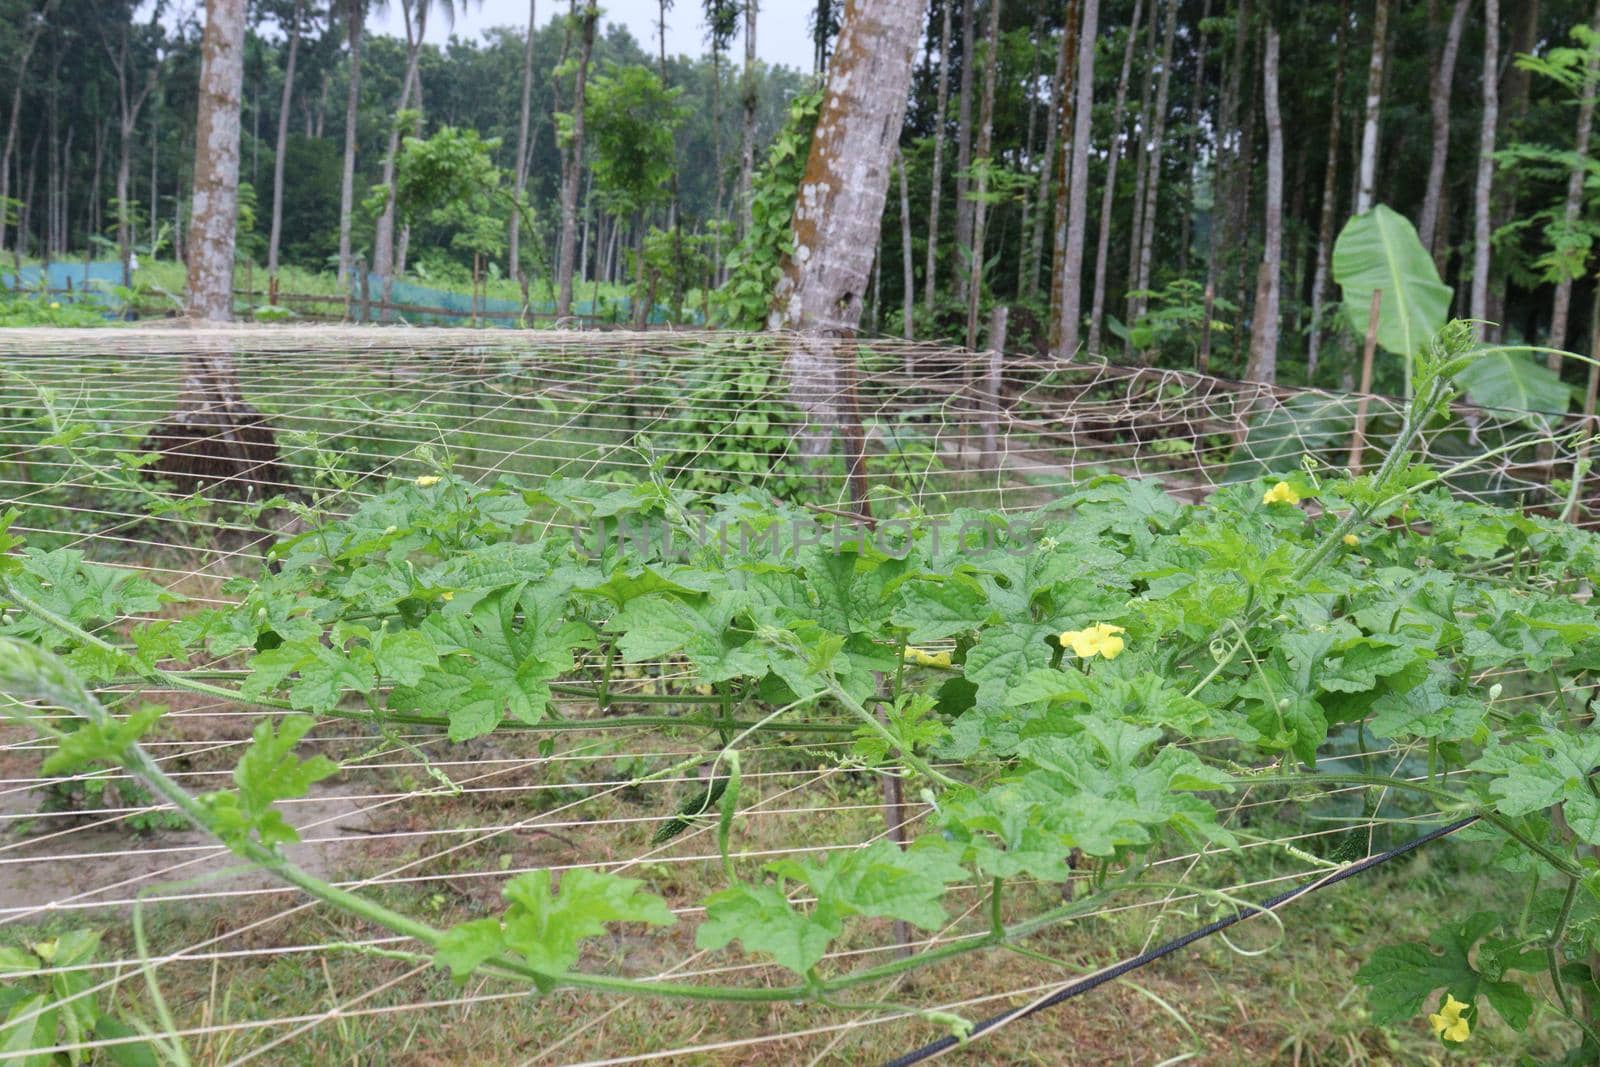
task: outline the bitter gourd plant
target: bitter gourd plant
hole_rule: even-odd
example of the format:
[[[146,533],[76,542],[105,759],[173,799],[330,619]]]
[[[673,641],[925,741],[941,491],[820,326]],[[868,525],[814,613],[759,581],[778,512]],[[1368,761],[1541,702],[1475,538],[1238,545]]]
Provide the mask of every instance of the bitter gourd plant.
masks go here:
[[[1219,489],[1203,505],[1181,503],[1150,482],[1097,477],[1026,516],[973,508],[939,522],[911,515],[837,537],[817,512],[751,492],[723,494],[709,512],[663,481],[471,485],[442,465],[276,546],[271,570],[237,583],[238,607],[192,611],[100,636],[98,625],[175,599],[144,579],[4,537],[0,565],[0,673],[10,713],[57,742],[51,772],[118,765],[238,855],[317,898],[415,940],[418,954],[457,976],[657,997],[746,1002],[821,1002],[974,952],[1010,950],[1038,932],[1150,884],[1149,857],[1173,844],[1229,850],[1250,832],[1218,816],[1232,793],[1295,799],[1332,786],[1383,788],[1443,817],[1482,816],[1468,834],[1495,862],[1533,875],[1527,908],[1451,916],[1427,944],[1373,946],[1360,973],[1377,1023],[1427,1015],[1440,1042],[1467,1041],[1489,1016],[1520,1030],[1540,1004],[1570,1020],[1578,1056],[1596,1054],[1594,953],[1600,949],[1600,744],[1589,678],[1600,665],[1600,619],[1582,595],[1600,575],[1600,538],[1562,522],[1457,499],[1447,484],[1470,465],[1436,470],[1415,461],[1418,437],[1444,418],[1454,375],[1474,357],[1467,328],[1454,324],[1425,350],[1398,444],[1379,469],[1357,478],[1311,465]],[[318,715],[441,730],[454,740],[571,724],[572,707],[609,705],[608,687],[628,665],[667,659],[688,668],[689,681],[646,715],[607,717],[701,731],[705,751],[651,773],[660,778],[713,764],[706,789],[672,818],[715,821],[726,883],[699,902],[698,946],[738,949],[789,972],[790,980],[750,986],[621,977],[581,967],[585,942],[623,923],[664,928],[678,917],[646,882],[594,870],[532,871],[506,880],[503,909],[445,929],[319,879],[284,857],[296,834],[276,806],[341,768],[296,750]],[[906,847],[887,841],[753,867],[735,862],[741,748],[765,729],[832,731],[861,766],[899,773],[927,813]],[[157,706],[111,715],[101,694],[133,683],[195,692],[284,713],[260,724],[227,789],[194,796],[174,782],[140,745],[162,716]],[[888,919],[940,930],[953,887],[977,885],[988,894],[988,931],[862,967],[828,954],[854,924]],[[1092,873],[1086,892],[1006,922],[1008,891],[1028,880],[1067,880],[1071,856]],[[1421,775],[1318,759],[1374,738],[1426,759]],[[237,688],[179,665],[240,656],[248,669]],[[553,515],[586,536],[547,535]],[[71,725],[40,712],[47,705],[74,713]]]

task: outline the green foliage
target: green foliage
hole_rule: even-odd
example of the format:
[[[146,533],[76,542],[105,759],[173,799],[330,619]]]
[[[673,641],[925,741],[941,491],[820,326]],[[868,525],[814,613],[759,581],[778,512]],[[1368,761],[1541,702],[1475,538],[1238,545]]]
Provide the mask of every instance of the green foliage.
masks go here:
[[[396,162],[395,210],[398,219],[408,223],[426,220],[451,232],[451,246],[459,250],[493,257],[503,253],[506,237],[505,210],[514,204],[511,193],[504,188],[505,173],[493,163],[493,155],[500,145],[497,139],[483,140],[476,130],[444,126],[428,138],[406,137]],[[380,210],[385,191],[378,190],[376,206]]]
[[[87,720],[61,743],[54,768],[105,760],[128,766],[235,850],[323,898],[421,941],[453,975],[522,976],[543,990],[565,985],[731,1000],[813,1000],[1026,934],[1111,899],[1172,856],[1262,841],[1262,823],[1232,818],[1230,798],[1287,803],[1349,784],[1417,798],[1418,812],[1478,811],[1484,840],[1528,877],[1528,918],[1447,916],[1434,946],[1370,947],[1363,975],[1379,1020],[1406,1018],[1442,990],[1522,1027],[1537,1001],[1582,1028],[1581,999],[1597,991],[1587,965],[1594,872],[1579,850],[1600,842],[1596,731],[1559,691],[1600,659],[1600,620],[1563,591],[1600,578],[1600,538],[1563,523],[1452,497],[1410,454],[1421,431],[1436,432],[1452,382],[1483,359],[1468,324],[1453,324],[1414,353],[1417,392],[1396,450],[1375,472],[1352,480],[1332,466],[1272,467],[1187,504],[1147,481],[1084,479],[1033,512],[966,508],[943,524],[906,510],[892,546],[765,493],[732,487],[710,501],[671,482],[659,461],[637,482],[565,479],[473,485],[450,472],[390,481],[349,514],[323,519],[273,549],[274,569],[234,584],[239,605],[131,626],[109,650],[88,633],[110,611],[154,595],[134,579],[110,580],[79,556],[2,547],[0,597],[7,605],[0,669],[13,714],[53,737],[60,731],[28,701],[45,700]],[[640,882],[584,869],[527,872],[506,883],[506,910],[440,931],[324,885],[281,855],[295,833],[276,808],[338,770],[324,755],[302,756],[314,720],[297,714],[262,722],[228,789],[192,801],[141,754],[153,711],[113,722],[58,652],[100,682],[138,674],[160,684],[464,739],[503,729],[549,730],[557,702],[626,717],[629,702],[677,705],[671,728],[706,740],[640,778],[695,776],[688,796],[660,811],[661,838],[715,819],[726,884],[703,899],[672,900],[673,908],[705,908],[694,938],[708,952],[738,948],[800,976],[792,986],[679,988],[582,969],[585,944],[625,923],[670,924],[674,912]],[[739,750],[750,737],[788,729],[836,736],[843,765],[896,773],[929,810],[905,849],[888,840],[755,866],[740,855]],[[953,891],[989,893],[991,931],[866,972],[829,960],[888,919],[943,930]],[[1084,891],[1072,904],[1004,924],[1032,898],[1018,884],[1071,880]],[[250,676],[236,694],[165,663],[202,663],[245,654]],[[646,663],[664,667],[649,695],[617,693],[624,673]],[[1372,737],[1417,756],[1383,763],[1361,759]],[[1082,643],[1098,627],[1116,642]]]
[[[727,258],[727,282],[715,295],[713,309],[719,324],[736,329],[763,329],[784,259],[793,249],[792,216],[822,101],[820,90],[800,94],[791,102],[787,121],[775,139],[766,160],[752,180],[750,230]]]
[[[591,78],[587,84],[586,137],[594,155],[591,167],[597,201],[611,215],[626,217],[664,202],[670,193],[669,183],[676,167],[675,132],[688,116],[680,102],[682,87],[666,89],[655,72],[641,65],[619,66]]]
[[[293,753],[300,740],[314,727],[316,721],[307,716],[291,716],[281,719],[275,729],[271,721],[260,723],[253,732],[253,741],[233,772],[236,790],[207,794],[199,798],[209,818],[209,825],[219,838],[237,851],[253,841],[270,849],[300,840],[298,833],[274,806],[277,801],[305,796],[313,783],[337,773],[339,766],[322,754],[303,761]]]
[[[1445,323],[1453,290],[1441,282],[1428,251],[1423,248],[1410,221],[1381,203],[1366,214],[1351,218],[1338,237],[1332,254],[1332,275],[1343,291],[1343,304],[1349,325],[1358,338],[1366,335],[1374,291],[1382,290],[1378,328],[1378,344],[1407,363],[1406,382],[1411,383],[1409,363]]]
[[[1369,999],[1375,1023],[1391,1023],[1419,1014],[1433,992],[1444,992],[1468,1004],[1471,1010],[1463,1014],[1475,1027],[1479,1018],[1475,1002],[1482,996],[1517,1031],[1525,1030],[1533,1010],[1533,1001],[1520,983],[1504,976],[1509,964],[1521,970],[1540,970],[1543,962],[1529,966],[1513,942],[1488,938],[1503,925],[1499,916],[1491,913],[1478,913],[1436,929],[1427,945],[1412,943],[1378,948],[1357,974],[1357,981],[1370,989]],[[1478,966],[1474,967],[1471,956],[1476,947]]]
[[[103,1009],[101,998],[91,991],[96,987],[94,961],[100,950],[101,931],[91,929],[71,929],[53,937],[25,945],[0,945],[0,1054],[6,1063],[23,1067],[50,1067],[55,1064],[84,1062],[81,1052],[50,1054],[28,1054],[28,1050],[60,1044],[74,1046],[83,1042],[137,1037],[144,1030]],[[134,1041],[106,1046],[101,1054],[116,1067],[153,1067],[158,1061],[155,1042]]]
[[[1177,278],[1160,290],[1134,293],[1146,300],[1145,310],[1130,329],[1113,316],[1108,318],[1108,331],[1127,342],[1135,351],[1159,355],[1180,365],[1194,366],[1203,334],[1208,328],[1217,339],[1225,340],[1232,329],[1228,322],[1214,317],[1207,322],[1203,284],[1197,280]],[[1213,313],[1230,314],[1240,310],[1227,299],[1213,299]]]
[[[670,925],[677,921],[661,898],[640,890],[641,881],[581,868],[564,872],[558,889],[554,886],[551,871],[543,869],[518,875],[505,884],[503,895],[511,904],[500,919],[485,919],[462,924],[445,933],[435,959],[462,983],[481,963],[507,952],[524,960],[547,989],[551,980],[571,970],[579,959],[581,942],[605,933],[610,923],[640,922],[652,925]]]

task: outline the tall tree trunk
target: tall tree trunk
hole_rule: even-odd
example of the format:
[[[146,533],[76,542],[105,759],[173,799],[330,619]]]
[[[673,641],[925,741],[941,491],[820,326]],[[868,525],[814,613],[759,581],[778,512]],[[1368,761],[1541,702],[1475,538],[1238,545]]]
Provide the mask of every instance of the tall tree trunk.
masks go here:
[[[131,193],[131,157],[138,116],[146,100],[157,85],[159,63],[152,66],[142,87],[135,89],[131,84],[129,27],[124,25],[116,48],[107,43],[106,50],[117,79],[118,99],[119,156],[116,183],[117,211],[117,238],[124,286],[131,286],[131,268],[133,239],[129,197]]]
[[[1582,197],[1596,102],[1596,81],[1600,74],[1600,52],[1591,51],[1585,70],[1581,93],[1575,144],[1576,163],[1569,172],[1563,208],[1563,233],[1570,233],[1574,230],[1582,208]],[[1556,350],[1564,349],[1567,338],[1573,278],[1564,270],[1554,292],[1549,345]],[[1598,0],[1591,18],[1591,29],[1600,34],[1600,0]],[[1562,359],[1558,351],[1547,356],[1550,369],[1559,372]]]
[[[971,203],[969,198],[972,134],[973,61],[976,49],[975,28],[978,0],[962,0],[962,39],[963,45],[957,115],[957,159],[955,221],[955,242],[958,249],[971,250]],[[954,272],[958,299],[966,303],[968,275],[958,269]]]
[[[938,270],[939,231],[948,102],[949,60],[952,39],[952,9],[956,0],[939,0],[942,11],[942,27],[936,101],[933,154],[924,283],[924,306],[931,316],[936,299]]]
[[[231,317],[232,282],[236,229],[240,139],[240,115],[246,11],[245,0],[208,0],[202,46],[188,276],[190,317],[225,322]]]
[[[1213,220],[1208,239],[1206,286],[1213,294],[1219,290],[1220,256],[1222,249],[1233,247],[1237,223],[1232,210],[1235,199],[1232,195],[1242,169],[1238,131],[1238,112],[1247,57],[1250,17],[1249,0],[1239,0],[1235,18],[1233,47],[1223,75],[1218,117],[1219,145],[1215,165],[1216,191],[1213,197]]]
[[[914,252],[912,244],[912,229],[910,217],[910,201],[906,162],[902,152],[898,159],[898,172],[900,201],[903,279],[903,322],[902,335],[907,341],[915,338],[914,314],[916,293],[914,270]]]
[[[1145,51],[1147,60],[1143,70],[1140,106],[1135,122],[1135,133],[1129,142],[1136,146],[1134,190],[1128,247],[1128,262],[1125,289],[1126,310],[1130,313],[1136,301],[1132,294],[1135,290],[1138,268],[1138,251],[1142,242],[1143,212],[1150,154],[1148,150],[1156,64],[1156,0],[1151,0],[1152,8]]]
[[[1051,157],[1051,168],[1062,177],[1057,182],[1046,181],[1042,191],[1050,193],[1053,206],[1050,217],[1050,350],[1060,358],[1070,358],[1070,352],[1062,356],[1061,341],[1061,294],[1066,292],[1066,283],[1062,282],[1067,269],[1067,205],[1070,199],[1072,175],[1072,131],[1076,125],[1074,111],[1079,99],[1075,90],[1077,82],[1078,43],[1082,38],[1083,0],[1067,0],[1066,24],[1061,31],[1061,76],[1054,87],[1053,106],[1050,122],[1056,132]],[[1042,196],[1038,205],[1042,219],[1046,204]]]
[[[1090,322],[1087,350],[1092,356],[1101,353],[1111,219],[1115,200],[1116,175],[1123,137],[1128,85],[1130,81],[1132,57],[1139,32],[1143,0],[1135,0],[1117,85],[1111,129],[1108,140],[1106,173],[1101,196]]]
[[[339,277],[341,285],[349,285],[353,266],[352,249],[352,233],[355,163],[358,140],[361,55],[367,0],[345,0],[349,49],[348,76],[340,201],[339,238]]]
[[[1432,144],[1427,182],[1418,230],[1423,247],[1431,250],[1434,246],[1449,147],[1450,101],[1454,70],[1467,14],[1474,0],[1456,0],[1434,73],[1430,98]]]
[[[757,21],[759,6],[758,0],[744,0],[744,65],[741,82],[741,97],[743,109],[743,122],[741,144],[741,164],[738,193],[740,208],[740,237],[748,232],[753,222],[752,189],[755,155],[756,126],[759,101],[759,84],[757,74]]]
[[[1194,53],[1195,75],[1191,88],[1188,127],[1185,138],[1184,208],[1181,219],[1178,264],[1178,276],[1187,278],[1192,239],[1191,229],[1194,213],[1194,196],[1195,178],[1199,165],[1198,148],[1199,116],[1203,107],[1206,85],[1207,34],[1212,4],[1211,0],[1204,0]]]
[[[1245,376],[1247,380],[1275,384],[1279,327],[1280,282],[1282,270],[1284,157],[1282,122],[1279,104],[1279,64],[1280,38],[1275,24],[1268,21],[1263,64],[1264,102],[1268,145],[1264,251],[1258,274],[1250,352]]]
[[[281,93],[273,176],[273,187],[267,267],[270,285],[275,289],[279,263],[279,250],[282,227],[283,190],[290,114],[303,10],[303,0],[297,0],[292,10],[283,86]]]
[[[826,92],[810,149],[793,220],[795,252],[785,256],[768,325],[774,329],[798,329],[833,335],[851,334],[858,325],[878,238],[894,152],[903,123],[923,6],[920,0],[848,0],[828,75]]]
[[[533,75],[534,40],[536,28],[537,0],[529,0],[529,16],[524,52],[518,138],[515,159],[514,195],[520,203],[525,191],[528,173],[528,145],[531,115],[531,98]],[[521,278],[520,255],[520,240],[522,225],[521,212],[514,207],[510,214],[507,251],[508,277]]]
[[[393,279],[396,269],[395,229],[396,215],[395,194],[396,168],[402,133],[397,121],[392,123],[382,169],[382,184],[386,191],[385,205],[376,223],[373,242],[372,270],[380,276],[384,306],[390,302]],[[417,86],[420,51],[426,27],[426,18],[429,0],[402,0],[402,16],[407,36],[407,60],[396,115],[408,108]]]
[[[1485,36],[1482,85],[1482,117],[1478,163],[1474,191],[1474,252],[1469,316],[1476,321],[1475,328],[1480,338],[1484,336],[1488,306],[1488,278],[1491,261],[1491,214],[1494,161],[1493,157],[1498,117],[1499,0],[1485,0]]]
[[[20,129],[20,116],[25,87],[29,84],[26,74],[28,66],[40,36],[48,23],[47,18],[41,17],[33,23],[23,37],[21,47],[14,62],[15,86],[13,90],[7,131],[4,147],[0,151],[0,205],[10,196],[11,165]],[[0,251],[4,250],[7,233],[7,212],[0,209]],[[45,8],[47,14],[52,5]]]
[[[1378,157],[1380,124],[1387,44],[1387,34],[1391,0],[1377,0],[1374,22],[1372,50],[1370,60],[1358,177],[1356,214],[1364,214],[1373,208]]]
[[[1018,227],[1019,254],[1016,258],[1017,267],[1015,288],[1019,298],[1031,297],[1038,279],[1029,280],[1028,271],[1031,249],[1029,235],[1032,222],[1030,197],[1024,192],[1018,197],[1020,212]],[[1032,56],[1029,70],[1025,80],[1027,121],[1023,138],[1016,153],[1026,166],[1031,166],[1035,158],[1034,149],[1039,120],[1040,107],[1032,89],[1039,76],[1039,49],[1030,49]],[[1032,32],[1036,41],[1044,36],[1045,19],[1036,18]],[[1055,125],[1048,111],[1048,102],[1054,97],[1047,97],[1045,125],[1053,130]],[[1049,85],[1059,86],[1061,79],[1058,75]],[[1058,73],[1061,61],[1058,53],[1057,63]]]
[[[1042,265],[1047,205],[1051,204],[1061,112],[1064,105],[1063,94],[1069,92],[1072,79],[1072,59],[1078,47],[1073,37],[1081,21],[1079,16],[1080,0],[1068,0],[1061,45],[1058,50],[1051,92],[1046,109],[1046,134],[1042,157],[1042,168],[1036,192],[1032,234],[1028,238],[1021,293],[1030,297],[1036,292]]]
[[[992,163],[993,120],[1000,39],[1000,21],[1002,0],[990,0],[985,63],[976,159],[983,168],[979,173],[973,208],[971,259],[968,277],[968,296],[966,346],[970,351],[976,348],[983,283],[987,218],[988,168]]]
[[[1167,107],[1169,95],[1178,0],[1168,0],[1161,57],[1162,66],[1154,108],[1142,216],[1143,220],[1137,253],[1138,268],[1135,279],[1135,289],[1142,292],[1150,289],[1152,282],[1152,266],[1156,213],[1161,178]],[[1147,306],[1147,298],[1140,296],[1130,306],[1130,324],[1143,314]]]
[[[1312,305],[1308,346],[1307,383],[1314,384],[1323,338],[1322,321],[1336,217],[1337,179],[1341,143],[1342,111],[1348,31],[1348,0],[1340,0],[1334,76],[1329,119],[1329,129],[1311,299]]]
[[[1089,169],[1089,144],[1091,137],[1099,0],[1085,0],[1076,66],[1076,94],[1067,225],[1062,276],[1055,282],[1061,293],[1061,340],[1057,352],[1058,358],[1069,359],[1076,354],[1080,342],[1083,262],[1085,242]]]
[[[592,54],[599,11],[593,0],[572,0],[572,15],[577,21],[579,44],[578,64],[574,76],[574,94],[572,108],[571,138],[563,157],[561,200],[561,239],[557,275],[558,291],[556,313],[559,320],[570,316],[573,293],[573,271],[576,248],[579,186],[584,172],[586,92],[589,65]]]
[[[857,459],[866,452],[854,399],[853,349],[833,339],[853,337],[859,323],[876,252],[893,157],[903,125],[925,0],[847,0],[815,133],[811,143],[793,217],[794,251],[784,256],[768,322],[770,328],[804,331],[787,358],[791,399],[808,417],[801,439],[802,454],[818,455],[828,446],[835,428],[842,426],[852,447],[849,468],[852,499],[860,510],[868,508],[864,473]]]
[[[672,315],[674,319],[681,317],[685,298],[686,276],[683,247],[680,194],[677,165],[673,165],[669,179],[669,222],[672,231],[674,267],[672,289]],[[663,89],[670,90],[665,33],[667,12],[674,0],[658,0],[659,10],[659,59],[660,79]],[[641,242],[640,265],[643,272],[643,247]],[[674,139],[673,155],[676,162],[677,150]]]

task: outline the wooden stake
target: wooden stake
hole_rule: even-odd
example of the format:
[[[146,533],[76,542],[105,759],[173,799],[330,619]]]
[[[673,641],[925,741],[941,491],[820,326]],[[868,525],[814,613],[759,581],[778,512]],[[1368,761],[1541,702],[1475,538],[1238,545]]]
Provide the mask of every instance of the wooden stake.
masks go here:
[[[1368,400],[1372,389],[1373,367],[1377,339],[1382,293],[1382,289],[1374,289],[1372,296],[1363,359],[1355,425],[1353,431],[1348,465],[1352,476],[1361,474],[1368,412]]]
[[[984,445],[987,469],[998,469],[999,459],[999,417],[1001,409],[1002,369],[1008,322],[1008,307],[998,306],[993,310],[989,333],[988,371],[985,384]]]
[[[1600,428],[1600,421],[1596,420],[1597,394],[1600,390],[1600,304],[1596,304],[1596,326],[1592,332],[1591,353],[1592,361],[1589,367],[1581,423],[1583,436],[1580,441],[1575,459],[1573,473],[1574,484],[1570,504],[1562,518],[1567,522],[1577,521],[1584,500],[1583,485],[1587,477],[1592,443]]]

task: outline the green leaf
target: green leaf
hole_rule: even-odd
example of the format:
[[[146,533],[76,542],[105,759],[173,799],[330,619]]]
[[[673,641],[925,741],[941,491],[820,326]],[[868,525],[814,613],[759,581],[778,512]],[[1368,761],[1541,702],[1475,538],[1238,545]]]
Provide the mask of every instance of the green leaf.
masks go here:
[[[965,676],[978,686],[977,700],[979,704],[1003,705],[1011,687],[1020,683],[1035,669],[1048,667],[1054,652],[1047,639],[1059,632],[1057,627],[1039,623],[1006,623],[983,630],[976,643],[968,653],[965,665]]]
[[[1562,414],[1568,411],[1572,402],[1572,390],[1543,362],[1530,353],[1504,349],[1491,349],[1474,354],[1471,362],[1456,374],[1456,381],[1464,387],[1470,399],[1480,406],[1531,413]],[[1532,421],[1541,426],[1551,420],[1534,417]]]
[[[777,964],[803,976],[822,959],[831,941],[842,933],[842,918],[824,905],[807,914],[794,909],[780,885],[767,884],[757,885],[739,884],[706,898],[706,916],[696,931],[696,946],[702,949],[717,950],[735,940],[740,941],[748,952],[768,954]]]
[[[890,619],[895,625],[909,629],[908,640],[912,645],[936,641],[979,627],[989,621],[994,613],[981,588],[966,575],[953,574],[938,581],[912,581],[901,587],[899,604],[892,611]]]
[[[293,753],[297,744],[316,723],[310,716],[295,716],[283,718],[275,731],[271,721],[259,723],[253,732],[253,741],[234,770],[237,791],[211,793],[198,798],[208,811],[213,829],[224,842],[237,849],[253,833],[269,848],[299,840],[298,834],[273,806],[279,800],[305,797],[311,785],[338,772],[340,766],[321,754],[303,762]]]
[[[1532,1013],[1533,1001],[1519,983],[1491,979],[1473,967],[1469,957],[1474,946],[1501,924],[1499,916],[1483,911],[1463,921],[1439,927],[1429,938],[1434,950],[1418,942],[1375,949],[1370,960],[1357,972],[1356,981],[1367,987],[1373,1023],[1384,1026],[1419,1014],[1431,994],[1440,989],[1471,1006],[1475,1016],[1477,997],[1482,994],[1513,1029],[1523,1031]]]
[[[946,886],[968,876],[954,854],[936,838],[929,838],[927,847],[904,849],[884,839],[866,847],[833,852],[822,862],[784,860],[769,865],[768,869],[808,885],[817,896],[817,908],[836,916],[862,915],[904,920],[926,930],[940,929],[949,919],[942,902]]]
[[[46,776],[72,773],[97,764],[120,764],[129,746],[136,743],[158,722],[167,709],[161,706],[147,705],[132,713],[126,721],[86,722],[73,732],[62,737],[55,752],[42,763],[41,770]]]
[[[449,968],[456,983],[463,984],[473,971],[485,961],[501,953],[504,949],[501,921],[495,917],[463,922],[448,929],[440,941],[435,953],[435,962],[440,966]]]
[[[1600,732],[1591,729],[1580,736],[1549,728],[1526,742],[1498,745],[1489,749],[1469,767],[1493,775],[1488,788],[1500,813],[1516,818],[1562,803],[1567,824],[1582,841],[1600,846],[1600,801],[1591,787],[1592,772],[1600,763]]]
[[[550,870],[542,869],[519,875],[506,884],[502,894],[511,904],[504,917],[504,946],[522,956],[535,971],[554,976],[569,971],[578,960],[582,940],[604,933],[609,922],[642,922],[654,925],[672,925],[676,920],[663,899],[638,888],[644,883],[583,867],[563,872],[559,888],[554,887]],[[482,944],[481,934],[473,934],[472,948],[475,952]]]
[[[1379,344],[1387,351],[1403,357],[1414,358],[1445,323],[1454,290],[1441,282],[1431,256],[1423,247],[1411,222],[1383,204],[1350,219],[1337,239],[1332,256],[1332,276],[1342,288],[1346,316],[1357,338],[1366,334],[1373,291],[1382,290],[1378,334]]]
[[[549,683],[573,667],[573,650],[592,644],[593,635],[586,625],[564,619],[565,597],[557,591],[520,584],[484,596],[464,615],[432,615],[424,625],[424,635],[439,657],[439,668],[426,671],[415,684],[398,686],[389,695],[391,709],[437,715],[441,709],[449,715],[449,737],[460,742],[493,731],[507,714],[529,724],[542,721],[550,701]]]

